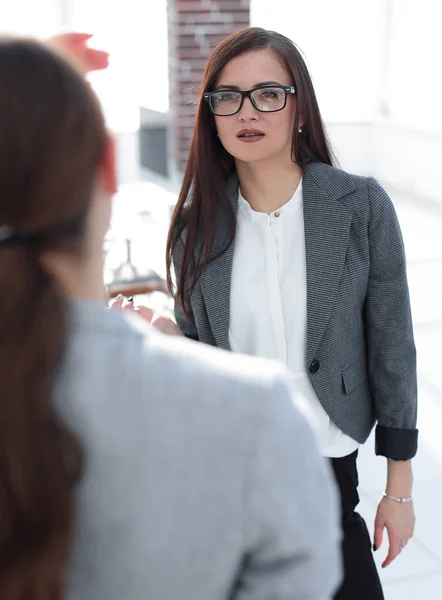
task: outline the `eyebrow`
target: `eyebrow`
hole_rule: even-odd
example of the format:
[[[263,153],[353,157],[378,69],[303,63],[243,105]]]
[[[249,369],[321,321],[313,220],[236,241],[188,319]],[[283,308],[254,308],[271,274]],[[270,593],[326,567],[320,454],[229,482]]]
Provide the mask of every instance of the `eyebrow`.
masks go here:
[[[285,85],[279,82],[275,81],[267,81],[265,82],[260,82],[255,84],[252,89],[268,86],[275,85],[279,86],[286,87]],[[240,90],[239,86],[233,85],[227,85],[223,84],[216,87],[217,90],[223,89],[234,90]]]

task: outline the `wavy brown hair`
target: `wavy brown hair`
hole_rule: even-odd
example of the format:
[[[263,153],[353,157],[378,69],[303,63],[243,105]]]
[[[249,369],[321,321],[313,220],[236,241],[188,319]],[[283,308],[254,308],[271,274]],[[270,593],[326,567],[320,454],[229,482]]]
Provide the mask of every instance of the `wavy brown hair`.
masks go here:
[[[277,54],[290,74],[296,90],[296,111],[292,141],[292,159],[302,166],[311,161],[318,161],[332,165],[334,160],[325,131],[311,78],[301,52],[291,40],[281,34],[260,28],[248,28],[231,35],[219,44],[208,59],[201,86],[199,103],[189,155],[182,186],[169,231],[166,254],[168,287],[172,291],[172,264],[174,260],[177,279],[175,299],[186,315],[190,319],[190,296],[207,264],[227,249],[235,237],[235,216],[226,191],[227,181],[235,169],[233,157],[226,151],[217,137],[215,122],[207,103],[202,100],[203,94],[214,90],[222,70],[230,60],[248,51],[268,48]],[[221,247],[214,249],[214,235],[220,215],[230,225],[230,234]],[[302,136],[297,134],[301,118],[303,130]]]
[[[98,168],[105,151],[107,134],[99,105],[89,86],[77,72],[61,58],[35,41],[0,39],[0,225],[16,232],[15,242],[0,244],[0,596],[4,600],[59,600],[63,597],[64,575],[73,529],[73,489],[81,474],[82,453],[77,441],[58,418],[52,406],[52,386],[62,359],[67,332],[67,304],[56,283],[42,265],[41,254],[48,250],[81,254],[83,247],[86,215],[91,201]]]

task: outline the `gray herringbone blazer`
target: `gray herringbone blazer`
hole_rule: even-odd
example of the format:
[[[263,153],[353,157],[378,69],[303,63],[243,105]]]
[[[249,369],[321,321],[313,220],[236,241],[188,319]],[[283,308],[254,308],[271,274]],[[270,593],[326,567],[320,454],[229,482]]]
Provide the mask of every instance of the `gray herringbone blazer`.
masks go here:
[[[303,169],[303,195],[307,273],[307,344],[305,356],[306,368],[318,398],[334,423],[345,433],[361,443],[365,442],[377,420],[376,453],[399,460],[410,459],[417,451],[416,415],[417,411],[416,355],[412,327],[404,248],[399,225],[393,205],[387,194],[375,179],[356,176],[321,163],[312,162]],[[230,288],[234,247],[234,242],[224,254],[209,264],[194,291],[191,299],[192,321],[187,321],[179,307],[175,309],[177,323],[186,336],[228,350]],[[229,179],[227,191],[236,215],[238,199],[238,180],[236,174]],[[221,218],[216,235],[215,245],[221,244],[227,234],[227,223]],[[175,270],[179,273],[181,247],[177,247],[175,254]]]

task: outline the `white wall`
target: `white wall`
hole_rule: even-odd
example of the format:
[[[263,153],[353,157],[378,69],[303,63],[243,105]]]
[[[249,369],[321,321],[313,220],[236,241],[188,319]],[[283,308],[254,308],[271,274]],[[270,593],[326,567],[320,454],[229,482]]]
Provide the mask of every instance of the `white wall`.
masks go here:
[[[323,116],[341,166],[356,173],[372,174],[386,184],[442,202],[442,39],[439,31],[442,21],[442,2],[435,0],[295,0],[289,4],[282,0],[272,0],[271,9],[267,0],[252,0],[252,24],[279,31],[294,40],[304,52],[313,78]]]
[[[12,33],[22,35],[43,36],[50,35],[61,27],[62,7],[62,2],[59,0],[0,0],[0,34],[10,34]]]
[[[293,40],[303,52],[312,76],[323,116],[328,121],[359,121],[372,119],[378,110],[382,85],[382,55],[384,51],[384,0],[291,0],[272,0],[271,4],[266,0],[251,0],[251,24],[278,31]]]
[[[365,175],[372,175],[375,167],[374,160],[375,153],[374,142],[374,128],[372,124],[368,122],[329,122],[325,125],[335,154],[341,167],[350,172]]]
[[[441,32],[442,20],[442,2],[438,0],[390,0],[393,14],[390,53],[390,66],[387,84],[386,97],[391,119],[414,129],[421,129],[431,133],[438,132],[442,134],[442,40]]]
[[[380,121],[376,123],[327,123],[327,129],[341,167],[349,171],[364,175],[373,175],[385,184],[403,191],[407,194],[425,197],[429,200],[442,203],[442,135],[415,130],[387,121]]]
[[[389,183],[402,190],[442,203],[442,134],[433,134],[386,122],[374,127],[374,172],[379,179]]]
[[[111,128],[119,132],[137,131],[139,124],[139,105],[146,105],[155,110],[168,111],[168,69],[166,0],[65,0],[68,6],[68,24],[70,29],[89,31],[95,34],[94,43],[110,51],[110,67],[106,72],[94,74],[90,78],[104,106],[106,116]]]

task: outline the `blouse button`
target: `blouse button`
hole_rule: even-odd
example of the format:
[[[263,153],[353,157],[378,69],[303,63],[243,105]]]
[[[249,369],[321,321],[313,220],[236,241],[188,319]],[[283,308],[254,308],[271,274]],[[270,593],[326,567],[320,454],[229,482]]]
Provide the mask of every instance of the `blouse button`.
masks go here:
[[[280,217],[280,211],[279,213],[278,211],[274,213],[274,215],[276,218]]]

